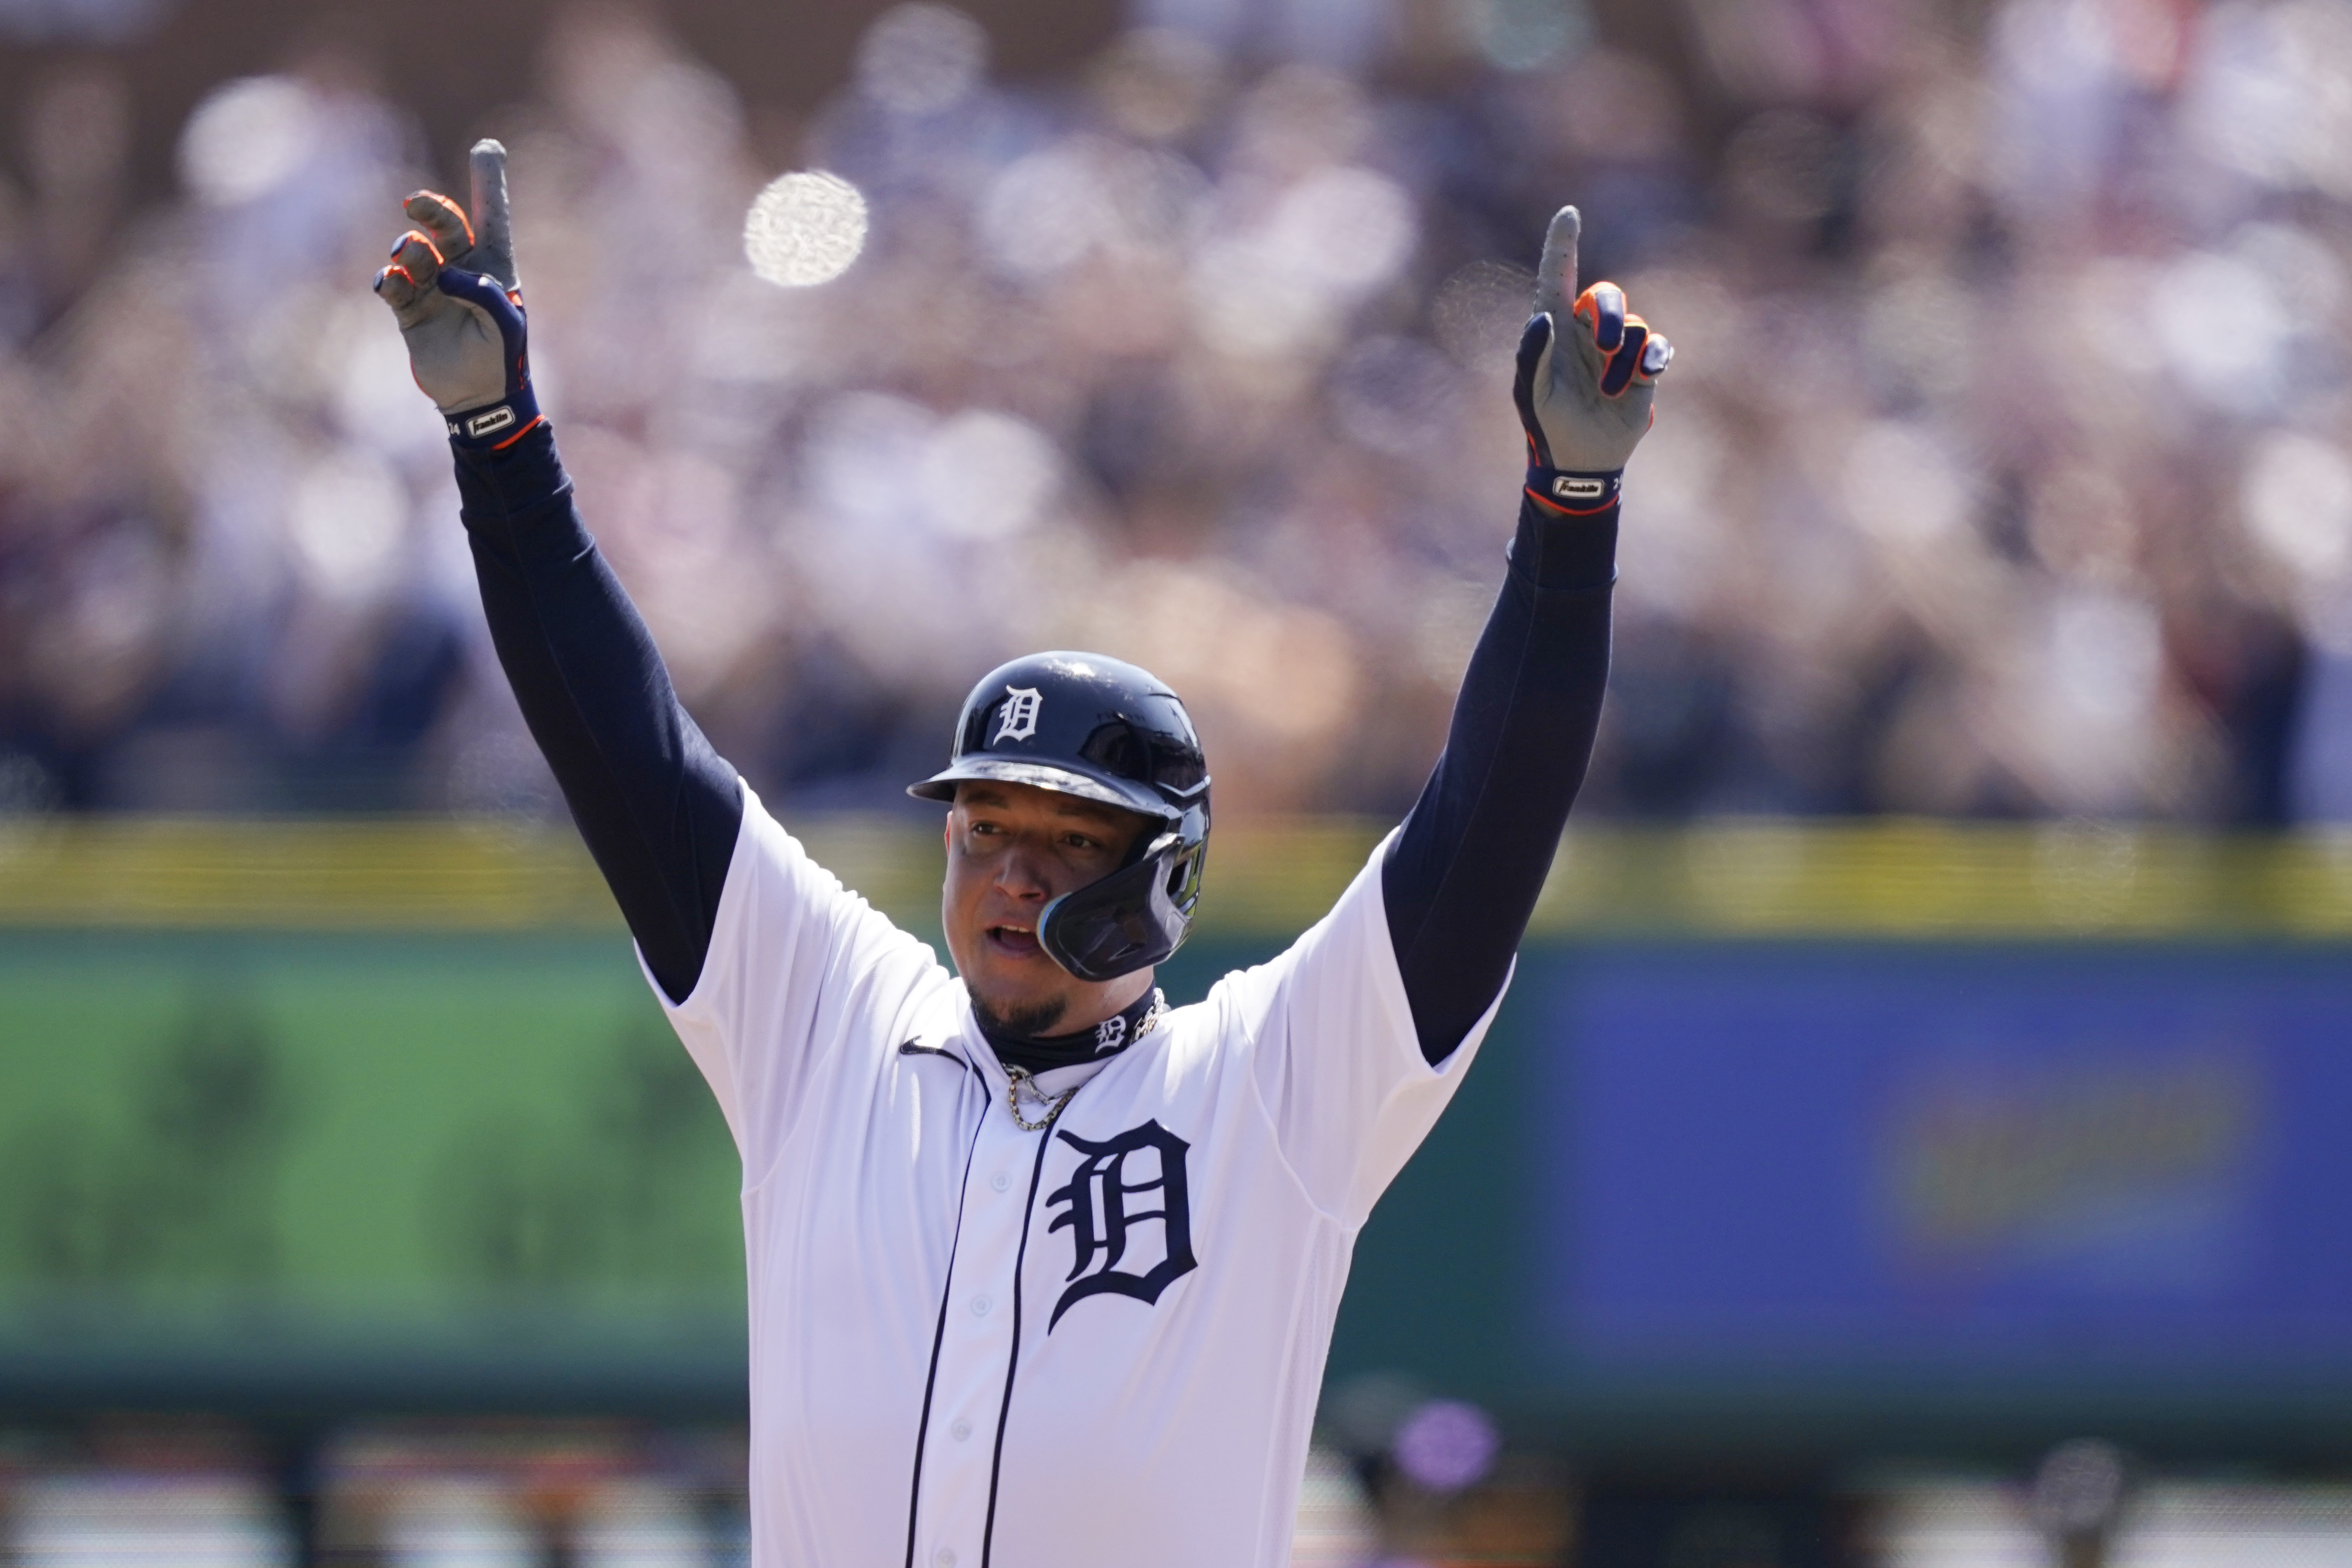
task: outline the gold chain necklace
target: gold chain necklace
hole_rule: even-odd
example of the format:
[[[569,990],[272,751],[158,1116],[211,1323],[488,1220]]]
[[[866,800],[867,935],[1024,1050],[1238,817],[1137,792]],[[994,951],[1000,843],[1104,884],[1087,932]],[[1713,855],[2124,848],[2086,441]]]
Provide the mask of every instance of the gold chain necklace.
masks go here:
[[[1025,1068],[1014,1066],[1007,1068],[1008,1081],[1008,1106],[1017,1127],[1025,1131],[1041,1131],[1050,1127],[1063,1108],[1076,1091],[1076,1086],[1056,1096],[1049,1097],[1034,1086],[1034,1074]],[[1034,1123],[1024,1118],[1020,1097],[1024,1086],[1038,1103],[1046,1109],[1043,1119]]]
[[[1051,1127],[1063,1109],[1082,1085],[1075,1086],[1056,1096],[1048,1096],[1034,1084],[1034,1074],[1019,1066],[1008,1066],[1008,1107],[1018,1129],[1026,1131],[1042,1131]],[[1164,1011],[1164,994],[1155,987],[1151,1007],[1137,1027],[1129,1046],[1151,1034],[1160,1026]],[[1021,1095],[1024,1087],[1038,1105],[1045,1109],[1042,1119],[1033,1123],[1023,1115]]]

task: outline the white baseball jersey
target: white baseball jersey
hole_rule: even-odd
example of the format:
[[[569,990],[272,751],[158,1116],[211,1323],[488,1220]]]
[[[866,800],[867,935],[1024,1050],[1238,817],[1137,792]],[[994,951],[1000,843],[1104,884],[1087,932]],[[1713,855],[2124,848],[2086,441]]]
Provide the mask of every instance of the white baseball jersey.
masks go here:
[[[1294,1512],[1329,1338],[1358,1228],[1455,1090],[1493,1012],[1440,1068],[1422,1057],[1385,921],[1377,853],[1327,917],[1273,963],[1231,975],[1122,1054],[1041,1076],[1045,1093],[1077,1088],[1046,1131],[1024,1131],[1007,1105],[1008,1080],[978,1029],[963,986],[933,954],[814,864],[745,786],[743,820],[698,986],[670,1017],[718,1097],[743,1158],[750,1319],[751,1489],[754,1568],[1276,1568],[1287,1563]]]

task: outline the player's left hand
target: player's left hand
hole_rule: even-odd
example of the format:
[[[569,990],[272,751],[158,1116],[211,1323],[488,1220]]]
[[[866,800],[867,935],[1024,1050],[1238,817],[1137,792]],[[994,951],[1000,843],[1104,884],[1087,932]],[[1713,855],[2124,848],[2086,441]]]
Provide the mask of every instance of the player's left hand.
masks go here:
[[[471,216],[449,197],[432,191],[417,191],[405,201],[404,213],[415,225],[395,243],[391,262],[377,273],[373,289],[393,309],[410,353],[414,378],[444,415],[449,435],[460,447],[493,448],[508,445],[540,420],[529,373],[526,322],[514,260],[502,144],[486,139],[473,147]]]
[[[1570,511],[1597,510],[1615,501],[1618,475],[1653,420],[1656,379],[1672,361],[1672,344],[1629,310],[1622,289],[1604,280],[1576,293],[1580,216],[1569,205],[1556,215],[1548,232],[1537,282],[1534,311],[1517,351],[1515,396],[1530,447],[1530,469],[1541,470],[1542,493]]]

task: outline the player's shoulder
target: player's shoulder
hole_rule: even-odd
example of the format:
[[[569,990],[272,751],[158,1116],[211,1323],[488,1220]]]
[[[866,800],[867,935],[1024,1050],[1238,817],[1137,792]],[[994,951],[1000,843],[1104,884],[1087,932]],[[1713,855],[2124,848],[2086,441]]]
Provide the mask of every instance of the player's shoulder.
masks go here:
[[[1247,1050],[1254,1035],[1245,996],[1253,971],[1237,969],[1218,979],[1201,1000],[1171,1009],[1163,1026],[1171,1037],[1168,1048],[1181,1058],[1203,1063]]]
[[[1231,970],[1216,982],[1201,1005],[1213,1010],[1219,1032],[1245,1039],[1256,1036],[1274,1014],[1304,1006],[1311,1011],[1320,1005],[1382,988],[1393,975],[1395,965],[1376,855],[1325,915],[1278,952],[1253,964]]]
[[[764,906],[762,913],[793,910],[824,912],[864,937],[906,958],[937,959],[930,946],[898,928],[766,810],[748,784],[742,785],[744,812],[736,851],[730,868],[728,894],[738,893]]]
[[[730,878],[748,863],[790,873],[830,875],[810,854],[805,845],[769,811],[748,781],[740,781],[741,816]]]

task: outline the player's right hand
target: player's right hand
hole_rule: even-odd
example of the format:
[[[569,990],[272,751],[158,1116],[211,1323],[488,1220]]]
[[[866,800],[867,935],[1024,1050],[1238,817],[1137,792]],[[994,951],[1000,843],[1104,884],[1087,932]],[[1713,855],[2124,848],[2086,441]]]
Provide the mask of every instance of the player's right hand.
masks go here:
[[[464,447],[493,449],[509,445],[541,420],[529,374],[526,321],[513,258],[503,145],[485,139],[471,149],[471,216],[445,195],[422,190],[407,197],[404,210],[414,225],[394,247],[391,262],[377,274],[373,288],[393,310],[409,351],[415,380],[443,413],[452,441]]]
[[[1624,292],[1605,280],[1576,293],[1580,217],[1575,206],[1561,208],[1549,225],[1537,281],[1535,309],[1518,348],[1514,393],[1530,447],[1529,488],[1567,511],[1598,510],[1615,502],[1618,475],[1652,421],[1656,379],[1672,361],[1672,345],[1627,310]]]

